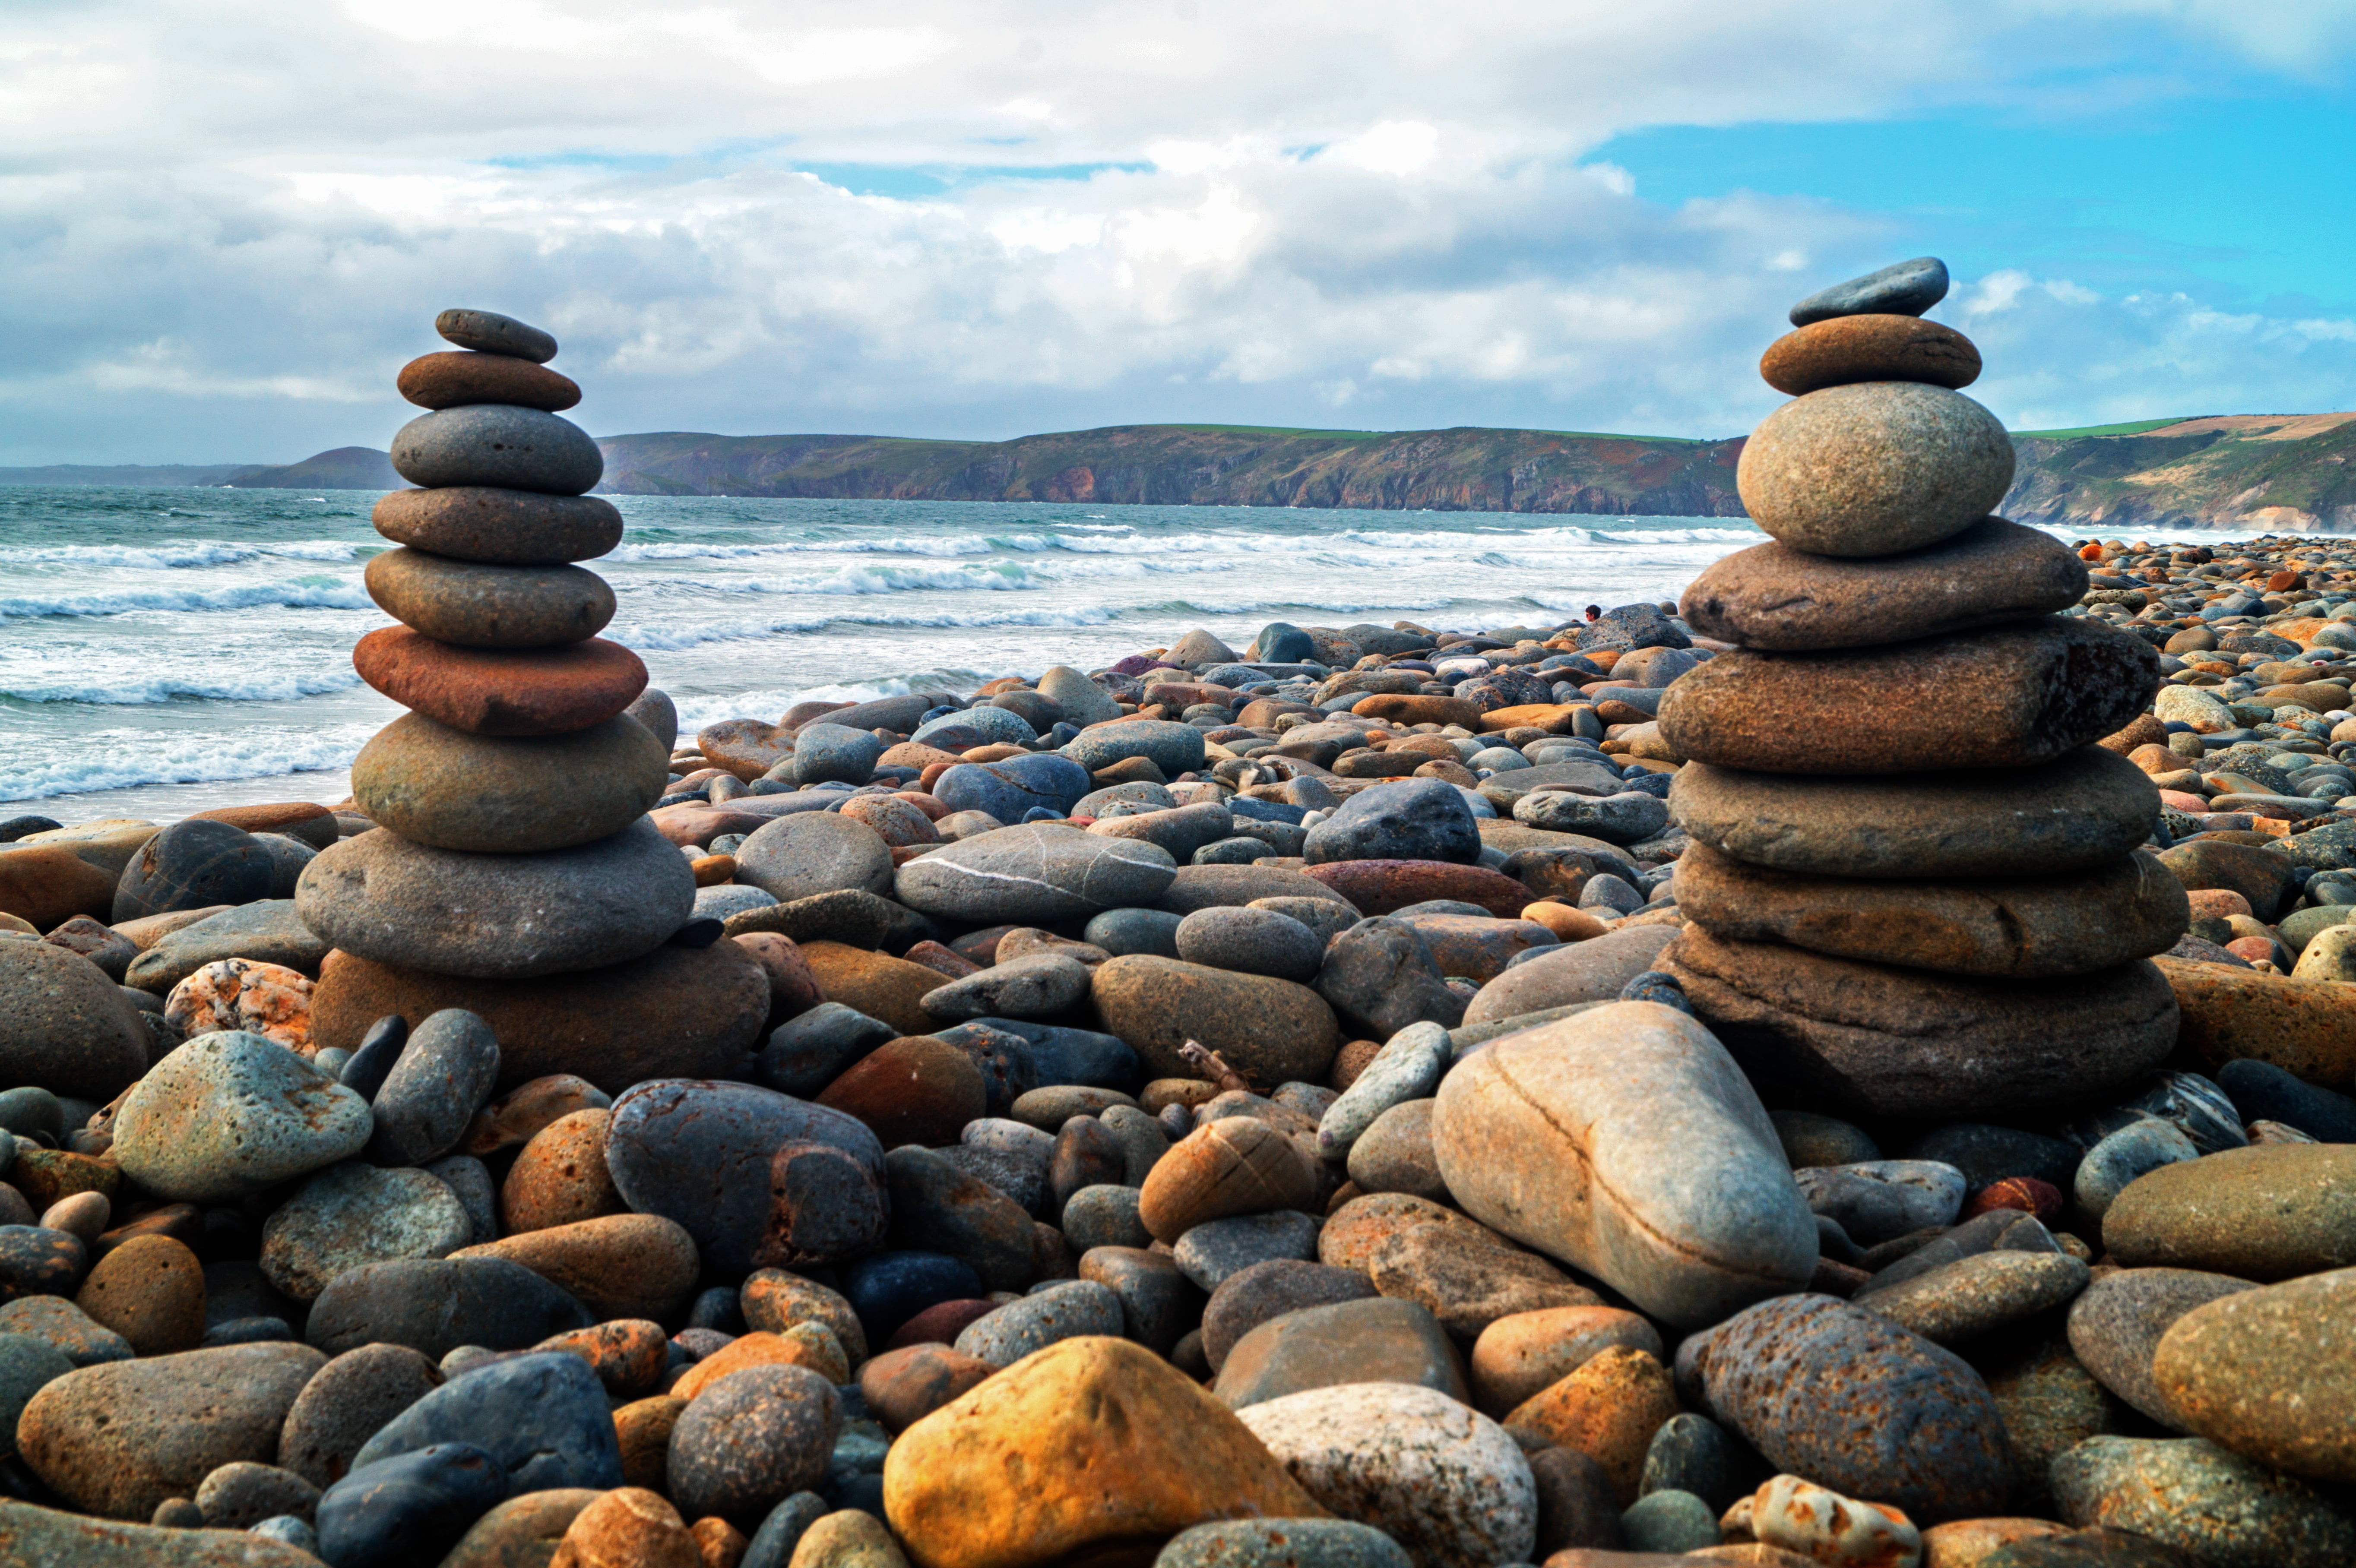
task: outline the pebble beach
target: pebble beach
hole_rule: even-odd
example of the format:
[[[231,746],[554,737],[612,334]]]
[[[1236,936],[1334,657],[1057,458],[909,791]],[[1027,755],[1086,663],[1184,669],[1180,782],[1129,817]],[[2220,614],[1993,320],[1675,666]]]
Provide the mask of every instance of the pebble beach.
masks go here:
[[[1547,581],[1514,623],[1173,617],[1131,643],[1125,624],[998,673],[970,646],[893,687],[761,706],[669,690],[598,561],[628,546],[549,335],[487,311],[446,311],[399,387],[423,411],[398,433],[364,592],[391,621],[331,655],[391,718],[348,758],[348,795],[94,820],[30,802],[0,832],[0,1563],[359,1568],[1618,1568],[1734,1563],[1837,1568],[2322,1568],[2356,1549],[2356,546],[2330,538],[2058,537],[1995,517],[2014,465],[1968,339],[1922,317],[1948,283],[1926,257],[1804,299],[1760,368],[1788,396],[1745,447],[1740,485],[1762,543],[1714,543],[1673,595]]]

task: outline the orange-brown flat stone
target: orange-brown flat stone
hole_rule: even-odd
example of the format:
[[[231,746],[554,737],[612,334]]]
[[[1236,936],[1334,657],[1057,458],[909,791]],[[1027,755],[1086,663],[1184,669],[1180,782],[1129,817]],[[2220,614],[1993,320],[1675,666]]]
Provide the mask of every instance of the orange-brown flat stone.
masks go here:
[[[637,654],[601,637],[553,647],[500,651],[460,647],[435,641],[405,626],[382,628],[361,638],[353,652],[354,666],[364,680],[383,694],[442,724],[470,733],[497,736],[550,735],[588,729],[622,713],[648,685],[648,672]]]
[[[1977,348],[1959,332],[1940,324],[1910,316],[1870,314],[1826,319],[1786,335],[1769,347],[1761,362],[1762,378],[1777,389],[1797,397],[1826,387],[1865,381],[1912,381],[1957,390],[1975,382],[1983,368]]]
[[[571,379],[532,362],[509,356],[466,351],[444,351],[421,356],[402,368],[396,383],[401,395],[411,403],[432,410],[479,403],[509,404],[555,412],[574,407],[581,400],[581,389]]]

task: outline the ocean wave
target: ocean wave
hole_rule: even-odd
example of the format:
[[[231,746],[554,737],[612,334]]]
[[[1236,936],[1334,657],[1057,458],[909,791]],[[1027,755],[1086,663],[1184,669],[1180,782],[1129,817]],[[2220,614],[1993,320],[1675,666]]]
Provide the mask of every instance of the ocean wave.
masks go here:
[[[605,637],[640,652],[676,651],[709,643],[747,640],[848,627],[917,630],[1020,626],[1066,628],[1102,624],[1114,619],[1115,611],[1100,607],[1075,607],[1066,610],[964,613],[946,612],[933,614],[849,613],[675,627],[645,625],[606,630]]]
[[[360,684],[359,674],[346,667],[305,674],[293,672],[210,680],[191,676],[166,674],[115,679],[102,676],[92,678],[20,682],[0,674],[0,697],[33,703],[78,703],[96,705],[145,705],[184,699],[248,702],[292,700],[349,689]]]
[[[57,617],[108,616],[154,611],[196,613],[274,608],[373,609],[373,603],[359,585],[340,581],[298,582],[284,584],[254,584],[214,590],[156,590],[0,599],[0,621]]]
[[[30,800],[152,784],[221,782],[347,768],[379,726],[369,723],[308,730],[277,726],[248,727],[232,731],[160,735],[150,731],[117,729],[86,734],[46,755],[15,754],[0,762],[0,799]]]
[[[237,564],[269,558],[349,563],[370,546],[361,541],[310,540],[260,545],[223,540],[192,539],[152,546],[82,545],[0,548],[0,565],[32,565],[48,564],[160,570],[199,568]]]

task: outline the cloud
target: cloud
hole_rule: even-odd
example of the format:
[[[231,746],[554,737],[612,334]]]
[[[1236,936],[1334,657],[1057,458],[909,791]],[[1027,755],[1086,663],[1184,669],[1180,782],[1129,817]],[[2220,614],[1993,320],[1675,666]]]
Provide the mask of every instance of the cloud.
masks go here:
[[[659,6],[613,0],[284,0],[240,5],[23,4],[0,46],[1,462],[292,459],[329,444],[383,442],[404,416],[390,381],[445,304],[506,308],[558,332],[591,429],[850,430],[969,435],[1164,419],[1411,426],[1476,423],[1729,433],[1772,403],[1753,368],[1790,299],[1819,281],[1920,248],[1922,220],[1804,199],[1736,196],[1665,207],[1592,149],[1644,124],[1867,118],[1944,103],[2016,101],[2057,71],[2101,71],[2111,93],[2179,93],[2201,69],[2306,69],[2351,44],[2343,7],[2006,1],[1918,5],[1902,28],[1866,4],[1504,4],[1448,11],[1402,3],[902,4],[877,20],[812,4]],[[2211,402],[2329,388],[2350,367],[2345,322],[2206,322],[2200,300],[2102,296],[2065,277],[2008,272],[1972,281],[1949,310],[1987,350],[1991,407],[2076,423],[2169,378]]]

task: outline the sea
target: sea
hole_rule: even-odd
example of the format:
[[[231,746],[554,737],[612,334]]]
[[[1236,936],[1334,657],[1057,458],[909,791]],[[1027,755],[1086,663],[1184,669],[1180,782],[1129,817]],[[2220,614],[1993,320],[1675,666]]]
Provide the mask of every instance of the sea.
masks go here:
[[[680,707],[683,734],[727,717],[775,718],[803,699],[851,699],[1036,674],[1058,662],[1091,669],[1205,626],[1240,651],[1269,620],[1329,624],[1408,620],[1441,631],[1575,618],[1588,606],[1673,599],[1708,562],[1765,537],[1745,519],[1284,508],[621,496],[625,541],[591,566],[615,587],[620,608],[605,635],[636,650]],[[390,622],[361,584],[365,560],[388,545],[369,524],[377,492],[106,487],[0,488],[0,819],[33,813],[70,824],[113,816],[165,821],[225,805],[345,798],[350,763],[367,740],[402,710],[359,681],[348,657],[358,637]]]

